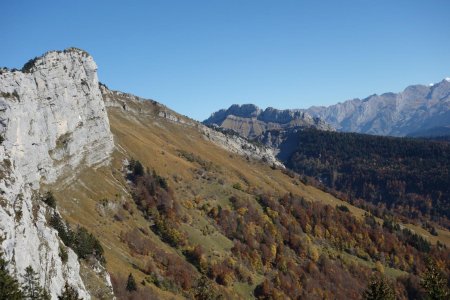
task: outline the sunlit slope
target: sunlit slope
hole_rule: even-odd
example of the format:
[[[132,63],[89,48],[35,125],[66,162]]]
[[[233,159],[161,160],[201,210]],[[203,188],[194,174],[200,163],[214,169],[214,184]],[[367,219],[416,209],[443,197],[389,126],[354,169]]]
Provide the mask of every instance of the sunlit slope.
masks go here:
[[[111,165],[95,169],[80,170],[76,181],[68,183],[63,180],[57,185],[52,187],[64,216],[70,223],[86,227],[98,237],[104,246],[108,271],[116,278],[125,278],[132,272],[139,283],[147,277],[142,271],[152,258],[151,253],[136,253],[125,236],[133,231],[143,241],[147,241],[155,247],[185,260],[183,254],[166,244],[149,229],[149,222],[144,219],[132,200],[129,188],[124,178],[124,160],[132,158],[139,160],[142,164],[166,178],[176,197],[187,217],[181,223],[190,243],[202,245],[211,259],[223,259],[229,252],[234,243],[219,232],[201,207],[219,203],[224,207],[230,206],[229,199],[233,194],[249,201],[255,201],[255,195],[264,192],[278,196],[290,193],[301,196],[308,200],[319,201],[333,206],[345,204],[331,195],[300,182],[297,177],[292,178],[279,169],[274,169],[269,165],[230,153],[207,140],[198,129],[199,124],[178,115],[178,120],[169,119],[160,114],[161,106],[151,102],[129,101],[126,106],[118,105],[108,107],[111,130],[114,135],[116,150],[113,156]],[[241,283],[223,289],[228,298],[251,298],[253,289],[262,280],[256,273],[253,286]],[[151,290],[157,298],[183,297],[170,291],[166,291],[148,282],[144,288]],[[365,212],[358,208],[346,204],[354,215],[361,218]],[[439,231],[439,239],[448,244],[449,238],[448,232]],[[348,259],[373,266],[372,262],[363,262],[348,254]],[[388,274],[401,275],[400,271],[392,269]],[[435,242],[436,237],[432,237],[431,241]]]

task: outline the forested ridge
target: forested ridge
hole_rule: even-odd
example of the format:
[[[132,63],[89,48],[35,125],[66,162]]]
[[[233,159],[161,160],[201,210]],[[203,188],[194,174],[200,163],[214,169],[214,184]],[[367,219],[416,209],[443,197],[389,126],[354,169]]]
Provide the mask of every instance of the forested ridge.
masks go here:
[[[435,141],[375,136],[352,133],[343,133],[312,130],[297,131],[294,138],[297,143],[296,150],[286,162],[287,166],[300,174],[317,178],[328,188],[338,191],[351,203],[360,202],[361,199],[370,202],[382,210],[388,209],[411,219],[420,220],[433,220],[448,228],[450,215],[450,147],[448,143]]]

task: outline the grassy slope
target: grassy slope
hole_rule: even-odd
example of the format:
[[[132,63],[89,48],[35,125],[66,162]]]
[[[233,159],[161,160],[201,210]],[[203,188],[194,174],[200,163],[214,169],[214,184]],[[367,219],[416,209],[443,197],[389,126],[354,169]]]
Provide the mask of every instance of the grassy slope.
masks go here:
[[[84,225],[100,239],[105,248],[108,272],[126,276],[132,271],[139,283],[145,275],[134,269],[133,265],[141,266],[145,257],[131,255],[127,245],[120,240],[121,233],[136,227],[148,229],[148,224],[137,210],[132,215],[122,209],[121,204],[125,201],[132,202],[121,172],[123,159],[133,157],[168,179],[169,185],[174,189],[176,199],[181,202],[190,218],[183,226],[189,236],[189,240],[195,244],[202,244],[212,257],[223,257],[232,246],[232,242],[213,228],[199,207],[210,202],[217,201],[223,206],[228,205],[228,198],[233,194],[237,194],[242,198],[253,198],[246,191],[261,190],[281,195],[288,192],[303,196],[308,200],[319,201],[335,206],[344,203],[330,195],[310,186],[306,186],[284,174],[279,170],[272,170],[269,166],[233,155],[205,140],[195,127],[177,124],[156,116],[155,105],[135,103],[143,111],[139,114],[117,108],[109,108],[108,111],[117,149],[113,156],[111,166],[105,166],[95,170],[91,169],[81,171],[76,182],[69,185],[61,182],[53,188],[65,218],[71,223]],[[199,173],[200,166],[195,162],[190,162],[179,155],[179,150],[195,153],[204,160],[211,162],[212,166],[207,172]],[[242,297],[247,298],[253,287],[242,284],[233,287]],[[178,253],[160,241],[158,237],[148,230],[150,239],[169,252]],[[178,297],[152,286],[156,295],[166,298]],[[346,204],[356,216],[363,217],[364,211]],[[114,221],[113,215],[120,212],[126,216],[124,222]],[[442,241],[449,245],[450,237],[449,233],[440,231],[440,235],[446,235]],[[102,199],[108,199],[107,210],[100,204]],[[232,185],[239,182],[242,187],[242,191],[234,189]],[[387,273],[397,274],[394,269]]]

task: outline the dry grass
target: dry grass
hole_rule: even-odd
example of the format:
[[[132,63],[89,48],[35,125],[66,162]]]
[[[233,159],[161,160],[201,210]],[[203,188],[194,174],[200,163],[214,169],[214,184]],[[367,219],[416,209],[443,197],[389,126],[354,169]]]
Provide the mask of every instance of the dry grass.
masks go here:
[[[366,212],[313,187],[297,182],[279,170],[272,170],[269,166],[234,155],[205,140],[195,127],[179,124],[157,117],[157,106],[151,104],[133,103],[133,108],[143,112],[135,113],[117,108],[108,108],[109,118],[117,149],[114,154],[110,165],[94,169],[85,169],[80,171],[75,182],[62,181],[51,187],[64,216],[70,223],[85,226],[98,237],[104,246],[108,272],[118,276],[126,276],[132,271],[138,283],[146,277],[132,266],[139,266],[145,261],[145,257],[132,254],[126,244],[121,241],[120,234],[134,228],[148,228],[149,224],[137,210],[128,192],[126,183],[121,172],[123,159],[132,157],[141,161],[143,165],[156,170],[158,174],[166,178],[173,189],[176,197],[181,203],[186,203],[183,208],[188,220],[183,225],[192,244],[203,244],[211,257],[221,257],[231,248],[232,242],[211,226],[211,232],[205,231],[210,221],[201,209],[202,204],[219,204],[223,206],[229,205],[228,199],[232,194],[250,198],[255,191],[262,191],[277,195],[282,195],[288,192],[302,196],[311,201],[319,201],[333,206],[345,204],[354,215],[361,219]],[[180,156],[180,150],[192,153],[218,167],[211,170],[201,170],[202,166],[195,161],[191,162]],[[181,255],[161,241],[148,229],[150,238],[163,250],[177,255]],[[179,298],[172,294],[161,290],[150,284],[146,286],[161,298]],[[439,240],[450,247],[450,232],[439,230]],[[247,299],[250,286],[236,285],[235,291]],[[412,225],[406,226],[427,237],[430,241],[436,242],[437,238]],[[122,209],[123,202],[130,203],[134,214]],[[119,209],[124,217],[124,221],[115,221],[114,216]],[[238,190],[232,187],[234,183],[239,183],[243,190]],[[108,199],[106,208],[102,206],[101,199]]]

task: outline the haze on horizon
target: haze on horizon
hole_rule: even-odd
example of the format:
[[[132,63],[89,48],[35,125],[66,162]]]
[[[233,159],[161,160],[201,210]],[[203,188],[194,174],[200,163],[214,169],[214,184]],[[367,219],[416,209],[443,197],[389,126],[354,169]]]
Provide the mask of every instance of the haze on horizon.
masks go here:
[[[73,46],[85,49],[93,56],[99,67],[99,79],[111,88],[156,100],[194,119],[203,120],[215,111],[235,103],[253,103],[263,108],[270,106],[278,108],[306,108],[313,105],[329,105],[356,97],[363,98],[373,93],[397,92],[412,84],[429,84],[450,76],[450,21],[448,17],[450,2],[443,0],[419,1],[356,0],[332,1],[265,1],[134,1],[125,5],[123,1],[78,1],[71,3],[53,0],[35,1],[19,1],[2,1],[0,7],[3,12],[1,29],[0,66],[19,68],[28,60],[49,50],[58,50]]]

